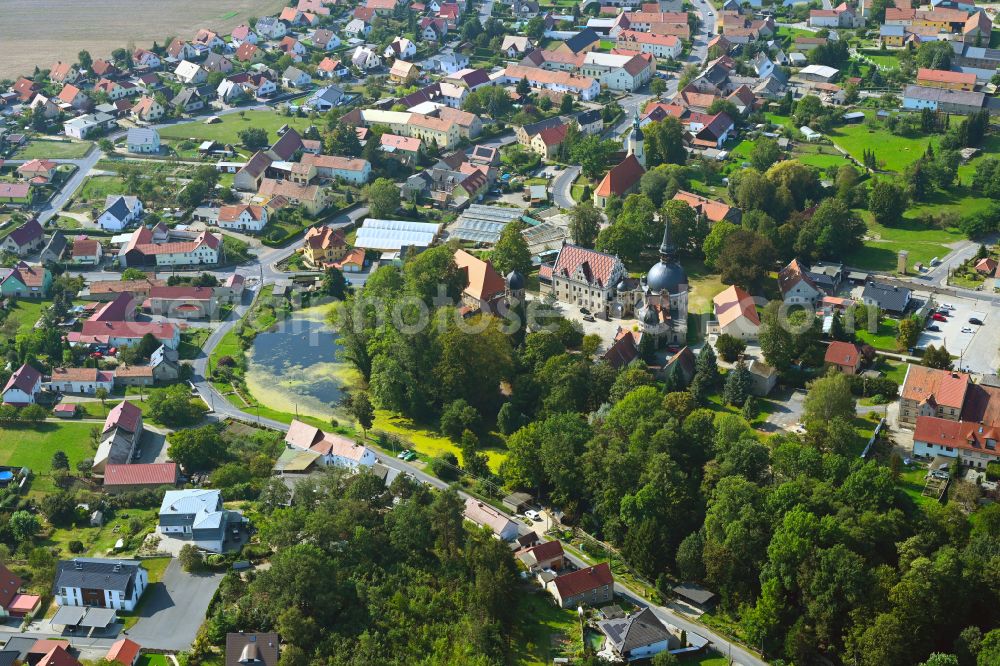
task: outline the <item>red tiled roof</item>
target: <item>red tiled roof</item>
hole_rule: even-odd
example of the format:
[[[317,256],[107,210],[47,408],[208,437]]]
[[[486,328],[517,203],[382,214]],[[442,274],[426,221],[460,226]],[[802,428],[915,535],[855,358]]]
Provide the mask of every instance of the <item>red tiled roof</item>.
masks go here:
[[[586,568],[557,577],[553,581],[562,599],[573,597],[607,585],[613,585],[614,580],[608,563],[602,563],[595,566]]]
[[[824,362],[844,367],[856,368],[860,361],[860,354],[856,346],[852,343],[840,341],[834,341],[827,347]]]
[[[638,348],[634,337],[630,331],[624,330],[625,334],[618,336],[615,342],[605,353],[602,358],[607,361],[614,368],[619,369],[626,366],[638,357]]]
[[[125,666],[132,666],[141,648],[139,644],[127,638],[123,638],[114,643],[109,650],[105,658],[109,661],[116,662]],[[107,467],[124,467],[124,465],[110,465]]]
[[[553,268],[553,273],[565,277],[573,276],[578,267],[582,267],[586,279],[589,283],[598,285],[602,287],[608,287],[615,271],[616,266],[621,266],[618,257],[570,244],[566,244],[561,248]]]
[[[680,190],[674,196],[672,200],[683,201],[698,212],[704,214],[712,223],[724,220],[733,208],[723,202],[706,198],[686,191]]]
[[[3,394],[12,388],[16,388],[30,395],[41,378],[41,373],[30,365],[24,364],[9,378],[3,390]]]
[[[970,385],[969,376],[963,372],[942,370],[910,364],[908,369],[902,391],[902,397],[919,403],[930,401],[936,404],[961,410],[964,405],[966,394]]]
[[[15,574],[10,571],[4,564],[0,563],[0,606],[7,610],[12,600],[17,596],[18,591],[22,584],[22,580]]]
[[[532,553],[537,561],[540,562],[564,556],[564,551],[561,542],[557,540],[545,542],[526,549],[526,552]]]
[[[728,288],[713,298],[714,309],[721,326],[725,327],[741,316],[745,317],[754,324],[759,325],[760,321],[753,299],[746,291],[737,286],[733,285]]]
[[[788,265],[779,272],[778,277],[779,289],[783,295],[796,286],[800,281],[804,281],[818,291],[819,291],[812,279],[807,274],[796,259],[793,259]]]
[[[149,297],[173,300],[196,300],[203,301],[212,299],[214,295],[213,289],[209,287],[191,286],[178,285],[176,286],[170,286],[154,287],[150,289]]]
[[[134,433],[137,429],[142,416],[141,410],[129,401],[125,400],[118,404],[109,412],[102,432],[106,432],[115,427],[119,427],[128,432]]]
[[[945,83],[966,85],[970,85],[974,86],[976,82],[976,75],[972,73],[955,72],[946,70],[941,70],[925,68],[918,68],[917,82],[925,81],[935,83]]]
[[[104,486],[131,485],[171,485],[176,483],[178,478],[178,467],[176,463],[169,462],[165,463],[125,464],[112,464],[106,465],[104,479]],[[121,662],[131,666],[131,661]],[[108,660],[112,659],[109,652]]]
[[[611,169],[603,178],[595,192],[597,196],[608,197],[615,195],[622,196],[638,183],[644,173],[645,169],[634,155],[629,155],[620,163]]]
[[[59,645],[51,648],[47,654],[38,662],[38,666],[81,666],[80,662],[66,651],[63,646]]]

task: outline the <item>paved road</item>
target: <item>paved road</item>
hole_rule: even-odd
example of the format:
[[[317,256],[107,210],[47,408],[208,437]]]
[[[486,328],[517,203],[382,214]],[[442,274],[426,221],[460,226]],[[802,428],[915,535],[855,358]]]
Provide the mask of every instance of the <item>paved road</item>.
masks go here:
[[[553,179],[552,184],[553,199],[556,206],[566,209],[572,209],[576,204],[572,197],[572,185],[578,176],[581,170],[581,166],[571,166],[563,170]]]
[[[223,573],[192,575],[184,572],[175,558],[168,566],[161,582],[151,584],[144,594],[140,619],[127,633],[128,637],[145,647],[169,650],[189,650],[204,619],[209,603],[223,577]]]
[[[104,155],[95,145],[84,158],[71,160],[53,160],[59,164],[74,164],[78,168],[73,174],[63,185],[59,192],[53,196],[48,203],[36,210],[36,215],[40,223],[44,226],[48,220],[56,215],[82,184],[90,171]]]
[[[980,244],[979,242],[970,240],[962,240],[955,245],[949,254],[941,258],[941,263],[937,266],[929,269],[921,278],[920,283],[947,286],[947,277],[951,271],[967,260],[975,256]]]

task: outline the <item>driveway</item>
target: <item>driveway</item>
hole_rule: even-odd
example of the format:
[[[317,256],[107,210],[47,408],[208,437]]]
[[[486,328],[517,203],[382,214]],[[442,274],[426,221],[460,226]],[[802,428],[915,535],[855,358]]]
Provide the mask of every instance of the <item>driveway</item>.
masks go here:
[[[801,422],[804,404],[805,391],[800,390],[784,391],[773,391],[768,398],[774,403],[773,411],[767,415],[766,424],[772,429],[793,430],[797,423]]]
[[[171,650],[189,650],[204,619],[209,603],[222,580],[223,573],[192,575],[184,572],[177,561],[173,559],[166,570],[162,581],[150,585],[144,595],[140,609],[140,618],[131,630],[127,632],[129,638],[148,648]]]
[[[571,209],[575,207],[576,203],[572,197],[572,186],[581,171],[581,167],[577,166],[571,166],[559,172],[558,172],[551,184],[553,196],[553,200],[556,206],[565,209]]]

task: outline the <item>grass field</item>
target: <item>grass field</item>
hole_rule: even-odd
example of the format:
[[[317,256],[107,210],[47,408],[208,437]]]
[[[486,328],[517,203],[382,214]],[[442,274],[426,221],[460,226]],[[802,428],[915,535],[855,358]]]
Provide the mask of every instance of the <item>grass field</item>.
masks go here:
[[[712,311],[712,298],[726,288],[718,273],[712,273],[702,262],[685,262],[684,267],[688,276],[689,288],[689,312],[694,313],[708,313]]]
[[[382,410],[377,410],[374,424],[372,430],[377,431],[381,430],[404,438],[409,446],[419,454],[428,458],[436,457],[447,452],[453,453],[461,462],[462,458],[459,447],[449,439],[424,426],[417,424],[411,419]],[[496,472],[506,456],[506,451],[498,448],[485,448],[481,451],[486,454],[488,459],[490,468]]]
[[[43,310],[51,306],[51,301],[19,300],[13,308],[9,311],[8,318],[15,318],[18,323],[16,334],[29,333],[33,328],[35,324],[41,316]]]
[[[78,194],[77,201],[103,204],[105,198],[109,195],[125,194],[125,186],[123,181],[119,178],[115,176],[91,176],[86,179]]]
[[[870,128],[863,124],[842,126],[829,132],[830,139],[860,161],[864,150],[869,149],[874,150],[877,159],[880,163],[884,162],[884,168],[891,171],[902,172],[905,167],[925,153],[927,147],[936,137],[925,136],[909,138],[895,135],[882,128]]]
[[[946,229],[930,228],[914,219],[917,215],[930,213],[939,214],[949,209],[964,214],[962,206],[974,210],[981,205],[988,204],[988,200],[970,199],[962,204],[963,197],[956,197],[952,194],[939,193],[938,202],[948,198],[951,203],[926,204],[910,209],[901,223],[892,227],[886,227],[875,222],[867,211],[859,211],[867,223],[870,237],[862,248],[845,257],[844,261],[849,265],[870,270],[894,271],[897,264],[897,255],[900,250],[907,250],[909,254],[908,262],[911,267],[919,262],[927,266],[934,257],[942,257],[949,252],[947,245],[961,240],[964,236],[956,229]]]
[[[923,496],[922,492],[925,485],[927,470],[921,467],[904,468],[900,476],[899,487],[919,505],[931,505],[939,503],[935,499]]]
[[[0,449],[0,465],[25,466],[32,470],[35,477],[32,482],[32,492],[46,493],[56,491],[50,475],[52,454],[60,450],[68,456],[71,470],[75,470],[76,462],[93,457],[89,433],[94,424],[45,422],[35,427],[0,428],[0,441],[4,442],[4,446]]]
[[[859,328],[855,333],[857,337],[860,341],[882,350],[893,351],[897,351],[896,338],[898,331],[898,323],[894,320],[884,318],[879,323],[877,332],[873,333],[864,328]]]
[[[556,607],[548,595],[539,592],[534,594],[523,596],[519,611],[519,640],[515,640],[516,662],[520,664],[534,665],[551,664],[555,658],[575,655],[583,649],[579,619],[574,611]]]
[[[189,360],[197,358],[200,354],[203,346],[210,334],[210,330],[203,328],[193,328],[182,333],[178,351],[179,358],[183,360]]]
[[[135,666],[169,666],[170,663],[167,659],[165,655],[159,654],[142,654],[139,658]]]
[[[3,5],[3,19],[0,23],[0,78],[15,78],[20,75],[30,75],[36,66],[47,68],[60,59],[75,61],[78,51],[88,49],[94,58],[107,57],[114,49],[124,48],[132,42],[137,47],[150,47],[155,40],[163,46],[170,35],[193,36],[198,29],[208,27],[223,34],[252,17],[277,13],[286,3],[282,0],[169,0],[135,3],[124,0],[4,0]]]
[[[17,151],[14,157],[16,159],[77,159],[85,156],[93,144],[88,141],[60,141],[37,139],[33,139],[23,148]]]
[[[897,56],[890,53],[883,53],[878,50],[864,50],[860,52],[870,61],[881,67],[889,69],[899,69],[899,61]]]
[[[286,124],[302,131],[314,122],[307,118],[287,117],[271,111],[248,111],[242,116],[238,114],[229,114],[221,117],[221,123],[207,124],[200,120],[188,123],[179,124],[164,128],[160,132],[161,138],[174,140],[193,139],[200,141],[209,140],[237,144],[239,143],[238,133],[242,130],[250,127],[266,129],[271,140],[277,140],[276,130]]]
[[[81,542],[85,548],[81,555],[87,557],[105,557],[109,555],[118,539],[125,537],[128,523],[134,517],[140,518],[144,524],[144,530],[155,527],[158,514],[157,509],[128,509],[120,512],[101,527],[77,527],[54,529],[51,534],[43,543],[44,547],[56,548],[60,550],[63,556],[69,557],[71,552],[68,546],[69,542],[76,540]],[[158,559],[145,561],[159,563]],[[159,558],[168,562],[170,558]],[[127,550],[122,553],[129,554]]]

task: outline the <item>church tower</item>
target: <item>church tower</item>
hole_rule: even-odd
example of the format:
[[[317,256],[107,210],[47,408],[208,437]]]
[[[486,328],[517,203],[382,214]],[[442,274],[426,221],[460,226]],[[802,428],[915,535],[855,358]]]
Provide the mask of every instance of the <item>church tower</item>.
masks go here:
[[[627,154],[634,155],[641,165],[644,167],[646,166],[646,161],[644,149],[644,137],[640,125],[640,120],[637,110],[634,117],[633,127],[628,136]]]

